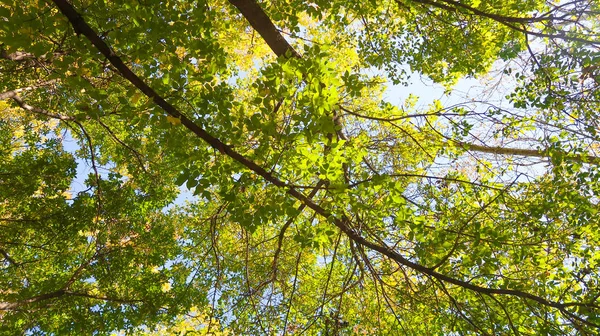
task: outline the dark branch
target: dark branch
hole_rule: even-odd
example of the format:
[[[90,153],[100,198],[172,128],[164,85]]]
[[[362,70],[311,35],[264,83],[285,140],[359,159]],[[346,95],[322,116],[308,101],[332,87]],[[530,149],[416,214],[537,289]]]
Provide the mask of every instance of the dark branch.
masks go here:
[[[229,2],[237,8],[251,25],[261,36],[277,56],[284,56],[288,51],[292,57],[301,58],[300,54],[296,52],[280,33],[271,20],[255,0],[229,0]]]
[[[124,63],[81,17],[67,0],[52,0],[76,29],[89,39],[92,43],[113,65],[119,73],[164,110],[168,114],[181,120],[181,124],[211,146],[252,171],[277,187],[285,189],[288,194],[301,202],[321,216],[328,219],[357,244],[378,252],[400,264],[431,277],[478,293],[508,295],[530,300],[546,306],[564,310],[568,303],[555,302],[536,295],[518,290],[491,288],[482,287],[463,280],[458,279],[439,273],[432,269],[411,261],[387,246],[377,244],[368,240],[355,231],[350,225],[350,220],[343,214],[335,214],[323,208],[303,194],[293,188],[286,187],[286,183],[277,178],[260,166],[210,134],[191,120],[160,96],[141,79],[128,68]],[[579,306],[590,306],[580,302]]]

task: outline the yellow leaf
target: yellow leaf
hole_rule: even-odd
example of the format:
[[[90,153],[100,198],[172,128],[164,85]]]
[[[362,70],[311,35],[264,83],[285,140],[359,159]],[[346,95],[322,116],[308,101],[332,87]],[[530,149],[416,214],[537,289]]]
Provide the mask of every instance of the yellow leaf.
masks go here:
[[[173,125],[177,125],[181,124],[181,120],[178,118],[171,116],[167,116],[167,121]]]
[[[186,49],[184,47],[178,46],[176,49],[175,54],[176,52],[177,57],[181,60],[185,57],[186,53]]]
[[[133,104],[137,104],[139,101],[142,95],[141,93],[137,92],[131,97],[131,100]]]

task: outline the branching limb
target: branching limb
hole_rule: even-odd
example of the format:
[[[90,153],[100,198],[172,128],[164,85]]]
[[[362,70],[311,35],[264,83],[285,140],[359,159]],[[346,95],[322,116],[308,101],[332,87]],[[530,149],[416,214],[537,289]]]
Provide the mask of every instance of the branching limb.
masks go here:
[[[4,258],[7,261],[11,264],[16,267],[20,266],[20,263],[16,262],[10,255],[7,251],[1,248],[0,249],[0,253]]]
[[[509,295],[536,302],[540,304],[561,310],[565,310],[566,304],[575,304],[582,307],[590,307],[585,303],[568,303],[552,301],[543,297],[519,290],[483,287],[464,280],[446,275],[414,262],[387,246],[375,243],[362,236],[352,228],[351,222],[344,213],[333,213],[322,207],[294,188],[286,187],[286,183],[273,175],[257,164],[210,134],[184,115],[151,88],[126,65],[95,32],[66,0],[52,0],[69,20],[76,30],[88,38],[92,43],[113,65],[118,72],[171,116],[181,120],[181,124],[218,151],[244,166],[275,186],[285,189],[288,194],[303,203],[317,214],[329,220],[336,226],[350,239],[359,245],[377,252],[398,263],[425,275],[478,293],[486,294]]]

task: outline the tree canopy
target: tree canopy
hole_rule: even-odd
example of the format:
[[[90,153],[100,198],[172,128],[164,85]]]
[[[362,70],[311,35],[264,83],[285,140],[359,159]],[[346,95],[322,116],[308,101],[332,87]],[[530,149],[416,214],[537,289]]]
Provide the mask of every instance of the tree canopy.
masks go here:
[[[600,325],[600,2],[596,0],[552,1],[530,0],[435,0],[331,1],[263,0],[0,0],[0,331],[2,335],[221,335],[353,335],[581,335],[596,334]],[[445,91],[431,100],[433,89],[411,91],[419,79]]]

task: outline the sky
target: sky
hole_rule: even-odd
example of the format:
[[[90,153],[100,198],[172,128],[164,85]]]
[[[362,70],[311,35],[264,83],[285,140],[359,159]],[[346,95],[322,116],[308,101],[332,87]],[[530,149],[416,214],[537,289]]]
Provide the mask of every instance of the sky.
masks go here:
[[[443,106],[450,106],[454,104],[461,103],[474,99],[484,99],[488,100],[493,99],[499,102],[505,100],[503,91],[485,91],[489,86],[481,80],[472,78],[464,78],[458,81],[456,85],[448,92],[443,85],[434,83],[429,79],[416,73],[412,73],[406,68],[409,78],[408,85],[394,85],[388,81],[387,89],[382,98],[386,101],[397,106],[402,106],[407,98],[411,95],[418,97],[416,108],[418,110],[426,108],[436,100],[439,100]],[[77,174],[71,186],[71,192],[75,194],[86,189],[85,182],[92,170],[91,163],[78,158],[77,161]],[[194,200],[193,193],[183,185],[181,188],[181,192],[173,204],[166,208],[166,210],[176,205],[181,205]],[[63,142],[66,151],[73,153],[79,150],[79,146],[69,133],[70,132],[66,132]],[[101,176],[105,176],[110,172],[106,167],[97,167]],[[501,86],[495,85],[496,90]]]

